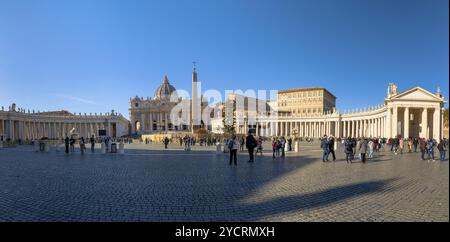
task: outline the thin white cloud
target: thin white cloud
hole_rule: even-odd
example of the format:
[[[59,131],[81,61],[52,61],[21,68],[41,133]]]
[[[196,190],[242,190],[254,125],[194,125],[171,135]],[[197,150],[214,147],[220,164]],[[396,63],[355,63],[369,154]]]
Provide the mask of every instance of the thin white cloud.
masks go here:
[[[78,97],[68,95],[60,94],[54,94],[54,96],[55,96],[69,100],[70,100],[83,103],[88,104],[97,105],[97,103],[93,101],[86,99]]]

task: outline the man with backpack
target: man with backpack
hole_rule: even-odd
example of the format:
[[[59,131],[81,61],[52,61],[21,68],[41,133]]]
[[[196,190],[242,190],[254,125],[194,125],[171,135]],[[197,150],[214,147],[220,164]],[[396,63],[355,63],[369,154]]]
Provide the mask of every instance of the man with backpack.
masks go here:
[[[245,144],[249,154],[249,161],[247,162],[254,162],[254,149],[257,145],[256,141],[252,134],[250,132],[249,134],[246,138]]]

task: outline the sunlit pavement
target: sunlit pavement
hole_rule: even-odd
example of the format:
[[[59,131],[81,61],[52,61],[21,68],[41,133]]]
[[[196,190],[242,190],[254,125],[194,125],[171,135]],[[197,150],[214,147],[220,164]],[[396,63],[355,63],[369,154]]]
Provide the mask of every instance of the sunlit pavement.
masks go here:
[[[273,160],[269,145],[265,143],[263,156],[257,156],[254,163],[248,163],[246,151],[239,154],[237,167],[228,165],[228,154],[217,155],[214,147],[195,147],[187,152],[178,144],[171,144],[167,150],[160,144],[147,145],[141,144],[126,145],[126,154],[100,154],[99,146],[92,155],[89,149],[83,157],[78,150],[74,154],[66,155],[61,147],[59,151],[53,150],[49,153],[33,152],[31,146],[20,146],[16,148],[0,149],[0,221],[449,221],[449,171],[448,160],[432,162],[421,161],[418,153],[407,153],[396,156],[387,151],[380,152],[365,164],[358,162],[349,165],[344,161],[342,152],[338,149],[336,162],[321,162],[321,153],[317,143],[309,144],[302,143],[299,153],[288,152],[285,159],[279,158]]]

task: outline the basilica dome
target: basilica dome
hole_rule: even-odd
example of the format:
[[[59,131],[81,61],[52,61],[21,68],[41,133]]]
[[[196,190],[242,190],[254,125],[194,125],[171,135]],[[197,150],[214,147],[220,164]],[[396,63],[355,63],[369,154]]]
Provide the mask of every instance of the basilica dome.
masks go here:
[[[156,89],[154,97],[156,99],[162,99],[169,100],[172,93],[176,91],[175,87],[174,87],[170,84],[168,79],[165,75],[163,83]]]

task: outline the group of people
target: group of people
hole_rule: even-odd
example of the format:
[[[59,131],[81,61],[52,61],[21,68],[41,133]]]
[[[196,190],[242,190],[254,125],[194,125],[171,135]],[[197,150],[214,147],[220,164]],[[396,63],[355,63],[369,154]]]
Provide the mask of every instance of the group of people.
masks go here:
[[[325,162],[329,161],[328,159],[330,154],[332,154],[333,160],[334,161],[336,160],[336,156],[334,151],[335,149],[335,141],[334,137],[330,135],[328,138],[327,135],[324,135],[320,141],[320,147],[322,148],[323,152],[322,161]]]
[[[245,144],[245,146],[248,150],[249,158],[248,162],[253,164],[254,160],[254,156],[259,153],[262,155],[263,150],[262,145],[263,141],[261,137],[255,138],[251,133],[245,137],[245,140],[242,136],[239,142],[237,136],[233,134],[231,138],[231,139],[225,141],[230,152],[229,162],[229,166],[230,165],[234,164],[236,167],[237,163],[237,155],[238,149],[243,150],[241,147]]]
[[[435,139],[413,138],[404,139],[398,135],[397,137],[388,139],[382,138],[363,138],[357,139],[349,137],[343,141],[344,147],[344,152],[346,155],[346,160],[348,163],[352,163],[355,154],[359,151],[359,157],[363,163],[366,162],[366,153],[368,158],[373,158],[373,154],[383,148],[386,144],[390,146],[390,151],[397,155],[402,154],[406,149],[408,153],[417,152],[419,147],[421,154],[421,160],[435,161],[434,150],[436,147],[440,153],[440,160],[443,161],[446,157],[446,152],[448,149],[448,139],[441,139],[438,144]]]
[[[274,137],[272,141],[272,155],[273,159],[280,157],[285,157],[285,149],[287,141],[286,141],[285,137],[281,136],[283,137]],[[289,144],[288,142],[288,146],[292,146]]]
[[[421,160],[436,161],[435,154],[434,150],[437,148],[439,152],[439,157],[441,161],[445,160],[446,156],[446,152],[448,149],[448,139],[442,139],[438,142],[432,138],[427,139],[425,138],[414,138],[410,137],[406,139],[404,139],[399,136],[397,137],[388,139],[387,144],[391,146],[390,150],[395,154],[403,154],[406,148],[408,154],[412,152],[417,153],[419,148],[421,155]]]
[[[93,134],[89,139],[85,139],[84,137],[80,137],[78,140],[79,145],[81,154],[83,155],[86,150],[86,143],[90,143],[90,148],[92,153],[96,152],[95,151],[95,144],[97,143],[97,139],[96,139]],[[72,136],[69,138],[70,137],[66,135],[66,136],[64,140],[65,148],[65,153],[67,154],[76,152],[75,151],[75,145],[77,141],[77,139]],[[110,151],[109,150],[109,145],[112,141],[111,137],[106,137],[101,139],[101,142],[104,142],[106,147],[106,152]]]

